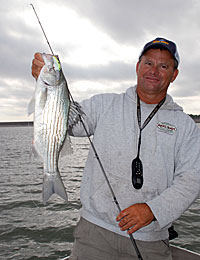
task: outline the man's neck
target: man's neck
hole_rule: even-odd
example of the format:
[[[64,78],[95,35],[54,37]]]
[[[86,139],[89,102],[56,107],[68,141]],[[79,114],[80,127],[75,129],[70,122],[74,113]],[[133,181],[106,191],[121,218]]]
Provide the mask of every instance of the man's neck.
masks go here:
[[[136,89],[138,95],[141,101],[145,102],[147,104],[158,104],[166,95],[166,93],[160,94],[161,95],[155,94],[150,94],[141,92],[140,89]]]

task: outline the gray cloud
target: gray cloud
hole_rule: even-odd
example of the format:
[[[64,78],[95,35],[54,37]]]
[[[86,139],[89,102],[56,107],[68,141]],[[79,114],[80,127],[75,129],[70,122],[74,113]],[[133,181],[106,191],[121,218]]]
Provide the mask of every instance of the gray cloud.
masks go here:
[[[70,80],[74,81],[82,79],[83,80],[96,80],[103,81],[101,80],[112,81],[135,80],[134,79],[135,73],[135,69],[133,64],[129,64],[121,62],[112,62],[106,65],[94,65],[87,67],[82,67],[63,63],[63,70],[66,75],[70,78]]]
[[[176,35],[180,29],[183,31],[182,25],[184,21],[188,21],[195,25],[198,19],[198,13],[199,3],[194,0],[189,1],[187,0],[183,2],[180,0],[168,1],[150,0],[152,1],[140,0],[139,2],[136,0],[125,0],[127,1],[113,0],[108,1],[106,0],[97,1],[89,0],[82,1],[78,0],[68,1],[67,3],[77,11],[79,15],[84,16],[91,21],[102,30],[112,37],[117,41],[128,44],[143,44],[143,40],[150,34],[157,35],[163,33],[162,37],[170,28],[171,34],[169,31],[170,36]],[[190,20],[191,14],[194,20]]]
[[[164,36],[177,42],[181,58],[180,74],[174,84],[172,92],[175,97],[191,97],[200,96],[200,89],[199,85],[200,79],[200,39],[200,21],[199,17],[200,7],[199,1],[193,0],[170,0],[166,2],[155,0],[148,1],[144,0],[127,0],[123,1],[117,0],[103,0],[99,1],[89,0],[57,0],[56,2],[59,6],[68,7],[72,9],[81,17],[88,20],[97,28],[102,31],[110,37],[117,43],[123,46],[132,46],[141,49],[145,42],[157,36]],[[6,113],[12,115],[12,105],[16,108],[15,115],[18,111],[26,110],[26,104],[33,94],[35,82],[31,75],[31,62],[34,52],[39,51],[50,52],[38,24],[38,29],[34,29],[21,19],[18,13],[23,13],[25,9],[31,8],[28,1],[10,0],[3,3],[0,12],[0,47],[1,55],[0,78],[0,110],[6,112],[5,107],[9,108]],[[63,63],[63,67],[65,74],[73,86],[80,81],[86,82],[91,81],[109,84],[117,82],[121,84],[121,89],[125,88],[127,82],[131,82],[135,83],[136,79],[135,70],[135,64],[128,63],[121,61],[110,61],[110,63],[105,65],[93,65],[88,67],[84,67],[67,63]],[[66,57],[78,47],[75,45],[64,46],[61,39],[60,43],[55,46],[56,52],[62,57]],[[98,89],[94,90],[89,89],[86,93],[75,93],[77,97],[82,98],[101,90]],[[36,7],[45,2],[44,0],[38,1],[35,0]],[[54,19],[59,23],[59,14],[55,13]],[[63,27],[63,33],[67,33],[64,29],[65,24],[58,24]],[[48,1],[49,5],[55,1]],[[6,99],[7,105],[4,104]]]

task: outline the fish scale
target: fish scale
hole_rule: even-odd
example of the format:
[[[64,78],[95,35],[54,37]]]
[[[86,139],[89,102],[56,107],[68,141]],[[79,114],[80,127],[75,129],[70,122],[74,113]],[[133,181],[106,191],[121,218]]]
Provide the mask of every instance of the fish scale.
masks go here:
[[[60,103],[58,102],[59,98],[56,98],[58,99],[53,101],[55,102],[48,102],[53,106],[51,109],[51,107],[48,106],[47,111],[51,110],[52,109],[51,118],[51,120],[49,126],[50,129],[48,138],[52,138],[51,143],[49,141],[49,148],[48,146],[49,152],[49,160],[48,160],[50,164],[48,168],[47,167],[47,172],[51,171],[49,170],[51,169],[54,173],[56,169],[57,171],[57,160],[58,154],[55,154],[59,149],[58,145],[61,144],[63,140],[62,139],[62,133],[66,131],[68,129],[64,129],[64,124],[67,124],[67,122],[62,122],[65,121],[61,116],[61,112],[63,109],[61,101]],[[47,117],[49,114],[50,113],[47,113]],[[56,105],[59,104],[60,104],[60,106]],[[59,91],[57,91],[58,93],[59,95]],[[57,147],[54,146],[56,146],[57,144]],[[53,149],[50,148],[52,147]]]

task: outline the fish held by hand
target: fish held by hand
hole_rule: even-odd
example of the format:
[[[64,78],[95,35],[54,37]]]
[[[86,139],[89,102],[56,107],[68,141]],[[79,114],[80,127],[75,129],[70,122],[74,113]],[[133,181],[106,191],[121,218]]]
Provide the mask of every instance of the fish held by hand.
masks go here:
[[[29,114],[34,111],[34,141],[33,139],[34,150],[38,157],[42,158],[44,171],[43,182],[43,201],[45,205],[53,193],[57,194],[65,200],[67,200],[67,194],[59,172],[58,164],[60,153],[64,146],[70,150],[70,144],[67,134],[69,114],[71,104],[66,80],[63,74],[58,56],[43,54],[42,56],[45,64],[41,70],[37,80],[34,98],[30,103],[29,108]]]

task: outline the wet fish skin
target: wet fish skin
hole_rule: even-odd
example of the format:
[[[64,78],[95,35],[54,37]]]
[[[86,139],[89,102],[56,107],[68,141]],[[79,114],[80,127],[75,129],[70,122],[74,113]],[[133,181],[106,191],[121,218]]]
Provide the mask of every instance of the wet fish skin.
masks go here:
[[[59,156],[62,148],[67,137],[68,117],[69,117],[70,101],[67,83],[64,76],[57,56],[43,54],[43,57],[45,64],[41,71],[37,81],[35,93],[34,127],[34,149],[43,162],[44,173],[43,180],[43,203],[45,204],[54,192],[67,201],[67,194],[59,172],[58,165]]]

